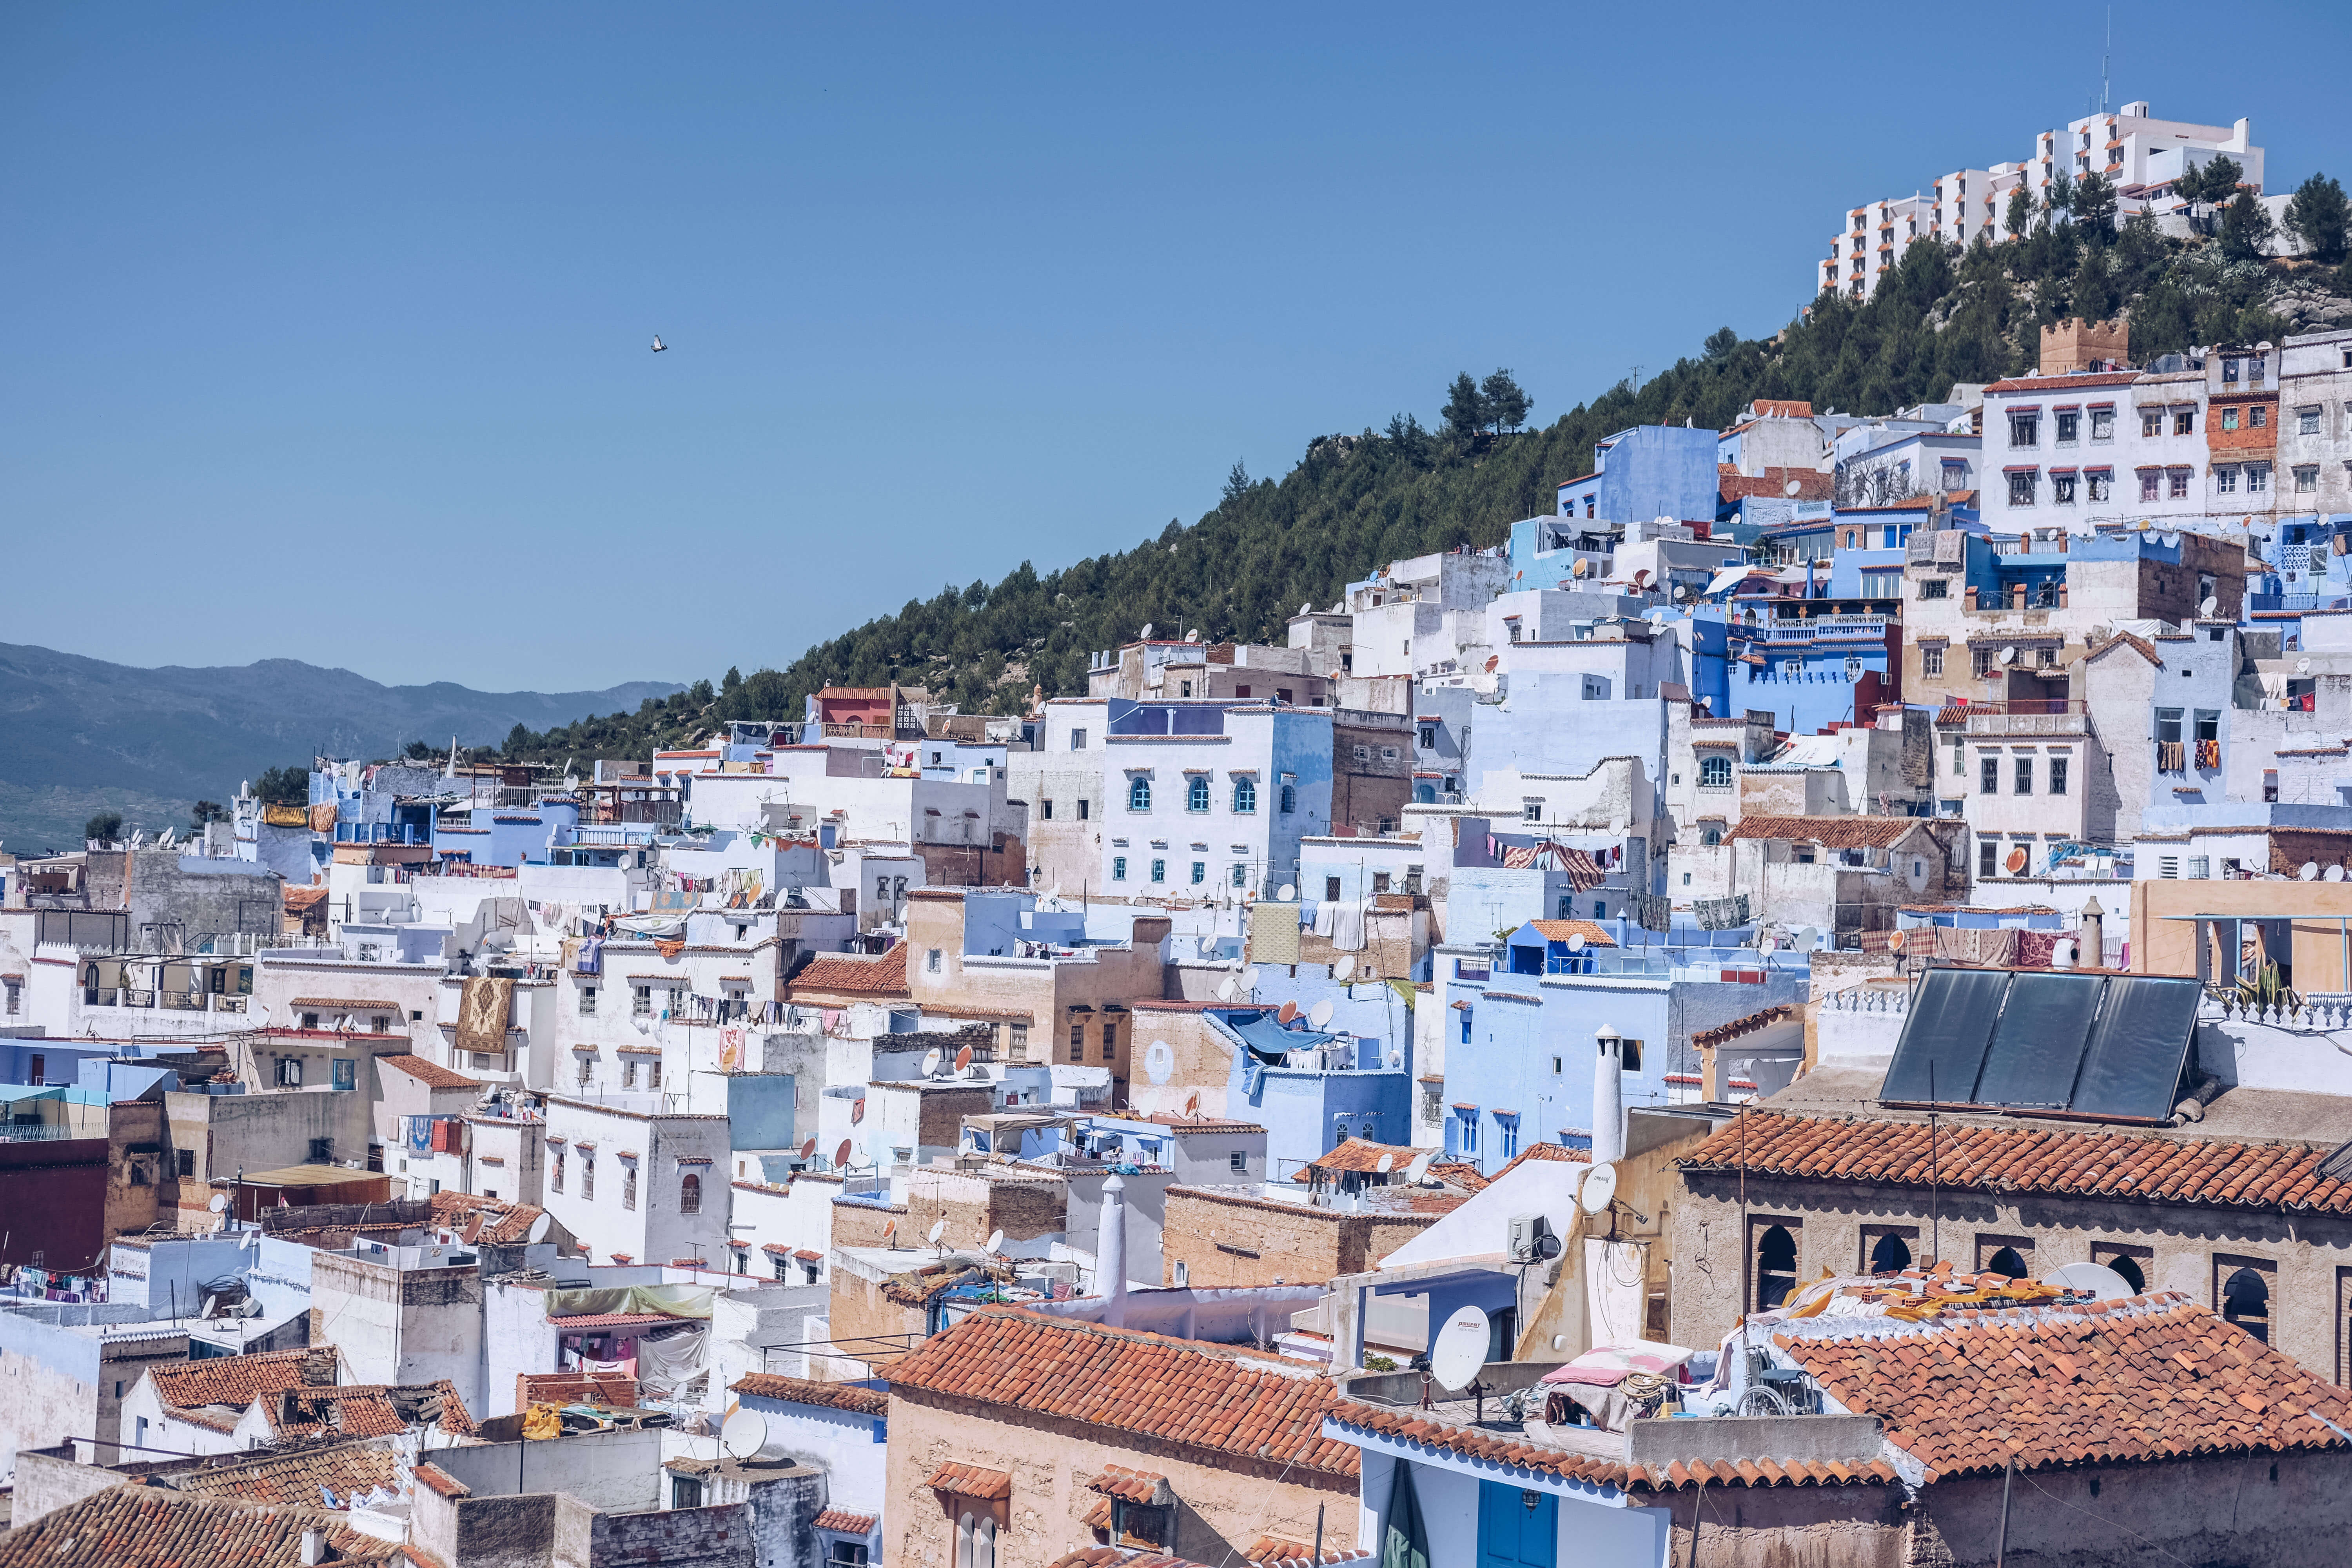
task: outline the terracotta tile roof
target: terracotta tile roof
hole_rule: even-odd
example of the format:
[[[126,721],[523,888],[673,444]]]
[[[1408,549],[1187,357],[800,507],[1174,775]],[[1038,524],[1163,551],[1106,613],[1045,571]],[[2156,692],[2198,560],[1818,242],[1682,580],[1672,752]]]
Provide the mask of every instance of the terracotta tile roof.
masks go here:
[[[1331,1425],[1541,1474],[1631,1490],[1665,1490],[1697,1482],[1748,1486],[1893,1482],[1897,1471],[1882,1461],[1845,1463],[1775,1459],[1634,1467],[1628,1463],[1529,1443],[1516,1437],[1441,1421],[1416,1412],[1342,1400],[1330,1413]]]
[[[1295,1174],[1293,1181],[1310,1181],[1309,1172],[1339,1173],[1378,1173],[1381,1159],[1388,1159],[1391,1172],[1402,1173],[1423,1151],[1413,1147],[1391,1145],[1351,1136],[1336,1148],[1322,1154]]]
[[[227,1357],[215,1357],[151,1369],[147,1374],[162,1404],[194,1410],[207,1405],[225,1405],[243,1410],[259,1397],[275,1394],[310,1383],[331,1388],[336,1374],[337,1358],[331,1346],[317,1345],[303,1349]]]
[[[837,1509],[827,1509],[817,1515],[813,1522],[813,1528],[863,1536],[871,1535],[878,1521],[877,1517]]]
[[[633,1409],[639,1403],[636,1378],[622,1373],[551,1372],[517,1374],[517,1409],[527,1410],[531,1405],[544,1403],[566,1404],[583,1403]]]
[[[1475,1194],[1490,1184],[1490,1181],[1475,1164],[1465,1162],[1433,1163],[1428,1173],[1453,1185]]]
[[[336,1515],[320,1509],[272,1508],[204,1497],[192,1497],[165,1487],[125,1485],[107,1489],[0,1535],[0,1568],[295,1568],[301,1563],[301,1535],[306,1526],[323,1524],[335,1560],[347,1563],[383,1563],[395,1557],[399,1546],[348,1529]]]
[[[391,1001],[323,997],[295,997],[288,1005],[299,1009],[314,1009],[355,1012],[372,1012],[398,1014],[403,1011],[399,1004]]]
[[[676,1323],[679,1319],[662,1313],[608,1312],[550,1317],[547,1322],[562,1333],[611,1328]]]
[[[247,1502],[318,1508],[326,1506],[321,1488],[334,1495],[334,1508],[347,1510],[353,1497],[381,1487],[396,1492],[399,1489],[396,1458],[392,1448],[372,1442],[355,1442],[270,1455],[252,1462],[173,1474],[173,1482],[183,1493],[227,1498]]]
[[[1018,1308],[989,1307],[977,1310],[891,1364],[887,1374],[894,1393],[911,1389],[1038,1413],[1216,1453],[1276,1460],[1301,1470],[1354,1477],[1359,1456],[1350,1446],[1322,1436],[1321,1419],[1337,1394],[1328,1378],[1302,1375],[1276,1358],[1079,1321],[1064,1321]]]
[[[435,1089],[479,1089],[481,1082],[414,1054],[401,1053],[378,1056],[377,1060],[386,1067],[402,1072]]]
[[[787,997],[796,999],[806,994],[828,994],[846,996],[902,997],[908,994],[907,967],[908,946],[903,942],[879,957],[841,954],[820,954],[803,967],[785,988]]]
[[[1169,1486],[1169,1479],[1162,1473],[1143,1471],[1107,1463],[1103,1471],[1083,1483],[1088,1489],[1106,1496],[1142,1504],[1153,1504]]]
[[[1262,1133],[1267,1130],[1260,1123],[1203,1116],[1189,1117],[1171,1112],[1159,1111],[1151,1114],[1144,1120],[1180,1131]]]
[[[2139,380],[2141,373],[2135,371],[2084,373],[2002,379],[1985,387],[1986,394],[2042,392],[2057,393],[2096,387],[2130,384]]]
[[[417,1480],[441,1496],[457,1497],[470,1495],[470,1489],[435,1464],[428,1463],[417,1467],[415,1473]]]
[[[1496,1173],[1496,1179],[1528,1161],[1557,1163],[1591,1163],[1590,1152],[1548,1142],[1539,1142],[1524,1147],[1521,1152]],[[1433,1173],[1440,1168],[1433,1166]]]
[[[1935,1139],[1934,1173],[1942,1185],[1995,1192],[2039,1192],[2162,1202],[2352,1214],[2352,1183],[2326,1180],[2315,1169],[2327,1149],[2304,1144],[2261,1144],[2114,1131],[2083,1131],[1947,1123]],[[1931,1175],[1929,1129],[1924,1121],[1816,1118],[1752,1112],[1729,1122],[1676,1163],[1685,1170],[1708,1170],[1925,1187]]]
[[[1244,1553],[1244,1560],[1255,1564],[1278,1563],[1296,1559],[1302,1561],[1311,1554],[1311,1545],[1262,1534]]]
[[[1872,1331],[1838,1336],[1811,1332],[1827,1320],[1789,1325],[1772,1339],[1848,1409],[1881,1418],[1887,1438],[1927,1466],[1929,1479],[2001,1468],[2014,1452],[2021,1468],[2166,1459],[2217,1452],[2270,1452],[2331,1447],[2345,1442],[2327,1424],[2352,1425],[2352,1395],[2179,1294],[1972,1314],[1954,1325],[1872,1321]]]
[[[988,1500],[1010,1499],[1011,1479],[1009,1473],[956,1462],[941,1465],[925,1484],[930,1489]]]
[[[1727,839],[1781,839],[1817,844],[1829,848],[1891,847],[1925,820],[1914,817],[1748,816],[1726,835]]]
[[[1549,942],[1567,942],[1571,936],[1581,936],[1587,947],[1612,947],[1618,944],[1606,930],[1593,921],[1580,920],[1537,920],[1528,923]]]
[[[1800,1010],[1792,1005],[1782,1005],[1748,1015],[1710,1029],[1697,1032],[1692,1036],[1692,1044],[1700,1047],[1722,1044],[1782,1021],[1800,1017]]]
[[[497,1246],[525,1243],[533,1226],[546,1211],[536,1205],[508,1202],[446,1189],[430,1196],[436,1222],[460,1230],[477,1213],[489,1216],[475,1241]]]
[[[2136,634],[2126,632],[2117,634],[2103,643],[2088,656],[2086,662],[2095,661],[2117,647],[2126,647],[2138,653],[2151,665],[2162,668],[2165,662],[2150,643]]]
[[[731,1392],[798,1404],[848,1410],[873,1415],[887,1415],[888,1405],[887,1392],[845,1383],[824,1382],[772,1373],[748,1373],[730,1386]]]
[[[436,1424],[443,1430],[460,1435],[471,1435],[475,1426],[453,1383],[444,1378],[432,1384],[396,1388],[381,1384],[294,1389],[258,1399],[266,1420],[277,1439],[331,1433],[355,1437],[394,1436],[408,1431],[418,1418],[416,1407],[421,1399],[437,1394],[443,1402],[443,1413]]]

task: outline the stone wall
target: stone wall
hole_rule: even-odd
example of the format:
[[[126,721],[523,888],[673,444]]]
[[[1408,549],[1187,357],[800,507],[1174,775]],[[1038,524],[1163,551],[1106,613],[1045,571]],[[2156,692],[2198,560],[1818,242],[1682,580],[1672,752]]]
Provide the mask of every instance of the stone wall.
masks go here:
[[[1248,1190],[1173,1186],[1167,1189],[1162,1252],[1165,1278],[1172,1283],[1177,1261],[1186,1264],[1188,1284],[1196,1289],[1318,1282],[1367,1270],[1436,1221],[1436,1215],[1345,1212],[1246,1195]]]
[[[995,1173],[970,1174],[935,1168],[920,1168],[909,1174],[907,1213],[915,1234],[927,1235],[932,1223],[944,1219],[948,1226],[939,1240],[944,1247],[980,1249],[994,1231],[1001,1229],[1008,1242],[1063,1234],[1067,1228],[1068,1186],[1058,1179]]]

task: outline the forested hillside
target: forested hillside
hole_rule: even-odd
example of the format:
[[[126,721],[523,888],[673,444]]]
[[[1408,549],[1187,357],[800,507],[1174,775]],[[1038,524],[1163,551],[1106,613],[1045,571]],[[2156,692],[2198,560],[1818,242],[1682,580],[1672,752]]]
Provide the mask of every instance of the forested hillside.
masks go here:
[[[799,718],[803,696],[825,685],[921,684],[969,711],[1020,712],[1036,686],[1051,696],[1084,692],[1087,654],[1129,640],[1148,623],[1168,635],[1278,641],[1302,602],[1328,606],[1344,585],[1394,557],[1501,541],[1512,521],[1551,509],[1556,483],[1589,470],[1597,439],[1636,423],[1727,425],[1755,397],[1807,398],[1818,407],[1878,413],[1942,397],[1954,382],[1989,382],[2036,363],[2039,327],[2069,315],[2130,315],[2136,360],[2212,342],[2253,341],[2352,317],[2352,264],[2346,264],[2342,191],[2315,176],[2299,195],[2315,259],[2277,262],[2259,256],[2267,219],[2249,199],[2209,211],[2202,235],[2174,240],[2140,219],[2118,228],[2094,220],[2111,192],[2068,192],[2084,223],[2046,214],[2018,241],[1959,249],[1920,239],[1866,304],[1826,293],[1774,339],[1745,342],[1728,328],[1641,386],[1624,381],[1535,428],[1518,429],[1528,405],[1508,374],[1454,382],[1433,429],[1403,414],[1379,428],[1318,438],[1283,478],[1251,480],[1235,467],[1220,504],[1188,527],[1179,521],[1129,550],[1042,573],[1026,561],[994,584],[953,585],[814,647],[785,669],[726,678],[629,712],[508,738],[509,754],[535,759],[632,754],[684,742],[717,720]]]

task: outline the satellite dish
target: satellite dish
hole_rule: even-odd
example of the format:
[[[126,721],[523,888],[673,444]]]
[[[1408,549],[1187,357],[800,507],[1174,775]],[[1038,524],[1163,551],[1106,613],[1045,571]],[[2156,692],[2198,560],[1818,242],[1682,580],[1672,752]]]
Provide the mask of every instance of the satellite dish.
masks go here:
[[[886,1247],[895,1247],[896,1237],[896,1221],[886,1222],[884,1239]]]
[[[1216,994],[1221,1001],[1232,1002],[1237,994],[1239,989],[1234,979],[1229,977],[1222,982],[1216,989]]]
[[[835,1153],[834,1163],[836,1168],[845,1168],[849,1163],[852,1149],[851,1142],[845,1138],[839,1144]]]
[[[721,1447],[730,1457],[739,1459],[748,1458],[757,1454],[767,1441],[768,1424],[764,1415],[758,1412],[739,1408],[725,1417],[720,1435]]]
[[[216,1315],[219,1298],[215,1295],[205,1295],[198,1316],[203,1319],[210,1319]]]
[[[1302,603],[1297,616],[1304,617],[1311,613],[1311,602]]]
[[[1356,971],[1356,959],[1351,955],[1343,954],[1337,960],[1333,969],[1334,978],[1343,984],[1349,983]]]
[[[1155,628],[1155,623],[1145,623],[1138,635],[1139,640],[1147,640],[1150,638]]]
[[[1295,1001],[1285,1001],[1281,1005],[1277,1015],[1279,1022],[1286,1026],[1297,1020],[1299,1016],[1299,1010]]]
[[[1798,480],[1792,479],[1785,482],[1783,493],[1785,497],[1793,499],[1799,495],[1802,484]]]
[[[1376,1161],[1375,1169],[1377,1173],[1385,1174],[1392,1171],[1394,1163],[1392,1153],[1384,1152]]]
[[[945,1230],[945,1221],[942,1217],[936,1221],[927,1233],[927,1240],[933,1245],[938,1244]]]
[[[228,1206],[228,1199],[226,1194],[215,1194],[210,1199],[207,1205],[209,1211],[215,1214],[224,1213]]]
[[[2003,647],[1998,657],[1998,662],[2004,666],[2010,666],[2015,663],[2018,650],[2013,647]]]
[[[2345,878],[2345,868],[2340,864],[2327,866],[2323,874],[2323,879],[2331,882],[2341,882]]]
[[[965,1046],[959,1050],[955,1058],[955,1068],[960,1073],[970,1067],[973,1054],[971,1046]]]
[[[1200,1093],[1196,1090],[1188,1096],[1184,1108],[1184,1113],[1188,1118],[1199,1116],[1201,1100]]]
[[[1571,952],[1580,952],[1586,945],[1586,940],[1582,932],[1571,932],[1566,943]]]
[[[1491,1326],[1486,1311],[1474,1306],[1462,1307],[1449,1318],[1433,1341],[1428,1359],[1433,1379],[1449,1391],[1464,1388],[1475,1379],[1485,1361],[1491,1336]]]
[[[552,1226],[552,1216],[542,1212],[530,1225],[526,1237],[526,1244],[535,1246],[542,1243]]]
[[[2218,597],[2209,595],[2201,601],[2199,608],[2200,616],[2210,617],[2214,616],[2218,609]]]
[[[1004,1234],[1001,1227],[992,1231],[985,1243],[984,1251],[990,1254],[995,1254],[1001,1250]]]
[[[1595,1166],[1585,1175],[1579,1188],[1578,1202],[1585,1213],[1596,1215],[1605,1211],[1612,1201],[1618,1183],[1615,1166],[1610,1163]]]
[[[2307,675],[2311,668],[2311,660],[2306,658],[2298,661],[2295,672],[2299,675]]]
[[[2319,867],[2315,861],[2305,861],[2298,872],[2299,879],[2306,882],[2315,880],[2319,874]]]
[[[940,1050],[934,1049],[926,1054],[921,1066],[922,1074],[927,1078],[937,1077],[941,1062],[941,1056]]]
[[[1418,1184],[1426,1180],[1433,1157],[1434,1151],[1423,1150],[1415,1155],[1408,1167],[1406,1176],[1408,1183]]]
[[[1320,1030],[1330,1021],[1335,1010],[1331,1000],[1325,998],[1317,1002],[1308,1013],[1308,1020],[1312,1027]]]
[[[1389,1070],[1402,1070],[1404,1065],[1404,1056],[1401,1047],[1391,1047],[1386,1054],[1385,1064]]]
[[[1286,882],[1277,889],[1276,896],[1278,901],[1289,902],[1297,898],[1297,890],[1295,885]]]
[[[816,1140],[812,1137],[805,1141],[799,1150],[800,1157],[806,1159],[813,1157],[816,1147]]]
[[[1799,929],[1794,937],[1794,949],[1800,952],[1811,952],[1818,949],[1821,942],[1820,932],[1814,928],[1805,927]]]
[[[2088,1290],[2099,1300],[2124,1300],[2139,1294],[2121,1274],[2105,1266],[2091,1262],[2078,1262],[2065,1265],[2044,1276],[2042,1282],[2078,1291]]]
[[[2004,860],[2004,864],[2011,875],[2021,875],[2026,868],[2028,861],[2025,850],[2021,847],[2011,849]]]
[[[1154,1040],[1146,1049],[1144,1062],[1146,1075],[1154,1084],[1164,1085],[1172,1077],[1175,1066],[1174,1052],[1169,1043],[1163,1040]]]

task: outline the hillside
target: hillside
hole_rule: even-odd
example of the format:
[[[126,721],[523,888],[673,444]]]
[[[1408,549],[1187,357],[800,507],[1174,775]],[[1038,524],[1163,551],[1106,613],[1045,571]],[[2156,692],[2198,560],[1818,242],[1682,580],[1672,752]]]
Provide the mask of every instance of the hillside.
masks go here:
[[[185,824],[196,798],[226,801],[240,784],[278,764],[306,766],[313,753],[389,756],[417,738],[446,747],[452,734],[467,745],[496,743],[520,724],[547,730],[594,711],[664,699],[680,688],[644,681],[588,693],[481,692],[451,683],[391,688],[346,671],[277,658],[243,667],[136,668],[28,646],[0,644],[0,846],[19,852],[79,845],[84,822],[103,808],[152,830]]]
[[[1878,413],[1942,397],[1955,382],[1988,382],[2037,363],[2039,328],[2067,315],[2129,313],[2136,360],[2220,341],[2252,341],[2352,321],[2352,264],[2253,259],[2223,213],[2190,239],[2166,238],[2142,220],[2106,232],[2043,221],[2020,240],[1964,251],[1921,239],[1867,304],[1825,294],[1772,340],[1743,341],[1728,328],[1639,387],[1623,381],[1538,429],[1505,432],[1444,419],[1433,432],[1401,415],[1381,430],[1318,437],[1281,480],[1230,480],[1223,501],[1188,528],[1178,521],[1132,549],[1042,574],[1027,561],[997,583],[952,586],[814,647],[785,669],[729,676],[704,707],[681,700],[647,713],[617,713],[512,740],[512,755],[539,759],[623,754],[684,742],[718,719],[797,719],[803,696],[825,685],[923,684],[970,710],[1021,711],[1035,685],[1050,696],[1084,692],[1087,653],[1132,638],[1147,622],[1176,635],[1197,627],[1206,639],[1278,639],[1301,603],[1332,604],[1343,585],[1391,559],[1454,546],[1497,544],[1514,520],[1551,510],[1556,482],[1589,470],[1596,440],[1633,424],[1685,422],[1721,428],[1755,397],[1807,398],[1819,407]]]

